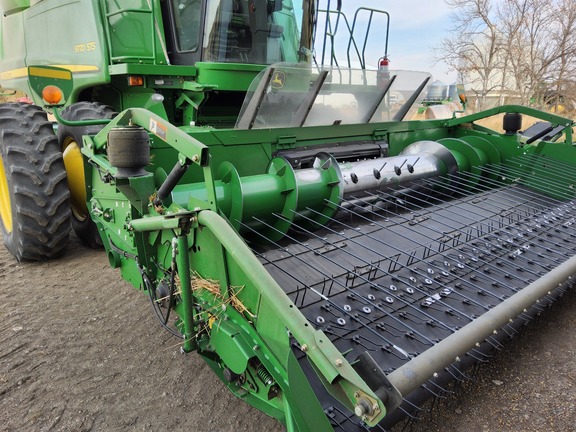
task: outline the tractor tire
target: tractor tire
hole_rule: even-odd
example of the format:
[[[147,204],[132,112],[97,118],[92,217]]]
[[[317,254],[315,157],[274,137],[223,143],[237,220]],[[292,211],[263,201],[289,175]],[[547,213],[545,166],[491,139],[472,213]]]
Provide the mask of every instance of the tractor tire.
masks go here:
[[[84,166],[83,157],[80,152],[83,135],[94,135],[102,129],[104,125],[82,126],[72,127],[59,124],[58,133],[58,140],[63,156],[71,194],[71,207],[72,211],[71,220],[72,227],[77,236],[84,245],[96,249],[101,248],[103,244],[97,227],[91,218],[86,201],[86,187],[84,175]],[[64,109],[61,113],[62,118],[72,121],[113,118],[117,113],[109,106],[94,102],[78,102]]]
[[[0,223],[5,246],[15,257],[18,261],[38,261],[58,257],[68,244],[70,228],[70,205],[66,174],[59,145],[53,129],[52,123],[48,122],[46,113],[38,106],[22,103],[0,103]]]

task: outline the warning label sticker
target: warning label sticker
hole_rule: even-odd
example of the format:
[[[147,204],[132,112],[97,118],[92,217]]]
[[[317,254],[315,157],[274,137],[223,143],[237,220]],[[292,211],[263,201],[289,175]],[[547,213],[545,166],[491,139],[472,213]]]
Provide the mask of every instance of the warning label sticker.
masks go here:
[[[167,132],[167,127],[153,119],[150,119],[150,131],[163,140],[166,140]]]

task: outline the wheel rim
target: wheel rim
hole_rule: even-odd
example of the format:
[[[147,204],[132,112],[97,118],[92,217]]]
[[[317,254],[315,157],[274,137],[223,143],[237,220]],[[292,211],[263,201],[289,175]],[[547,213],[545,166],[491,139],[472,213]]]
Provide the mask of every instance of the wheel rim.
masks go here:
[[[80,221],[86,220],[89,214],[86,202],[86,195],[83,157],[76,141],[71,136],[64,141],[63,148],[63,159],[67,176],[70,195],[71,206],[73,215]]]
[[[2,158],[0,155],[0,218],[4,227],[7,232],[12,232],[13,226],[11,205],[9,192],[7,178],[4,167]]]

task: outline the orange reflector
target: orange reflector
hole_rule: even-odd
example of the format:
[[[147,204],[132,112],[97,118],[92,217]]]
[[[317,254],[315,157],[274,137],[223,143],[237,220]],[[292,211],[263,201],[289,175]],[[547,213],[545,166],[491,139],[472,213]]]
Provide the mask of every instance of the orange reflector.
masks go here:
[[[144,81],[142,76],[129,76],[128,78],[128,82],[129,86],[142,86],[144,85]]]
[[[53,85],[47,85],[42,91],[42,96],[44,100],[49,104],[53,105],[58,104],[62,100],[63,96],[62,91],[57,87]]]

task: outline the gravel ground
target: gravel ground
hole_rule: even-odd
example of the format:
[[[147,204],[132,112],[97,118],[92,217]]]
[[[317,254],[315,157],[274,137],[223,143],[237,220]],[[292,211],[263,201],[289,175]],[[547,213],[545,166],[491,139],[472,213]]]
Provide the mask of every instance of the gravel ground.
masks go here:
[[[146,297],[121,280],[118,272],[110,268],[104,253],[83,248],[75,238],[63,259],[45,263],[16,263],[3,247],[0,251],[0,431],[282,431],[277,422],[232,396],[197,355],[180,355],[178,341],[163,332],[153,317]],[[500,354],[454,397],[423,414],[421,421],[405,428],[414,432],[435,431],[576,431],[576,296],[571,296],[536,325],[532,326],[522,338]]]

